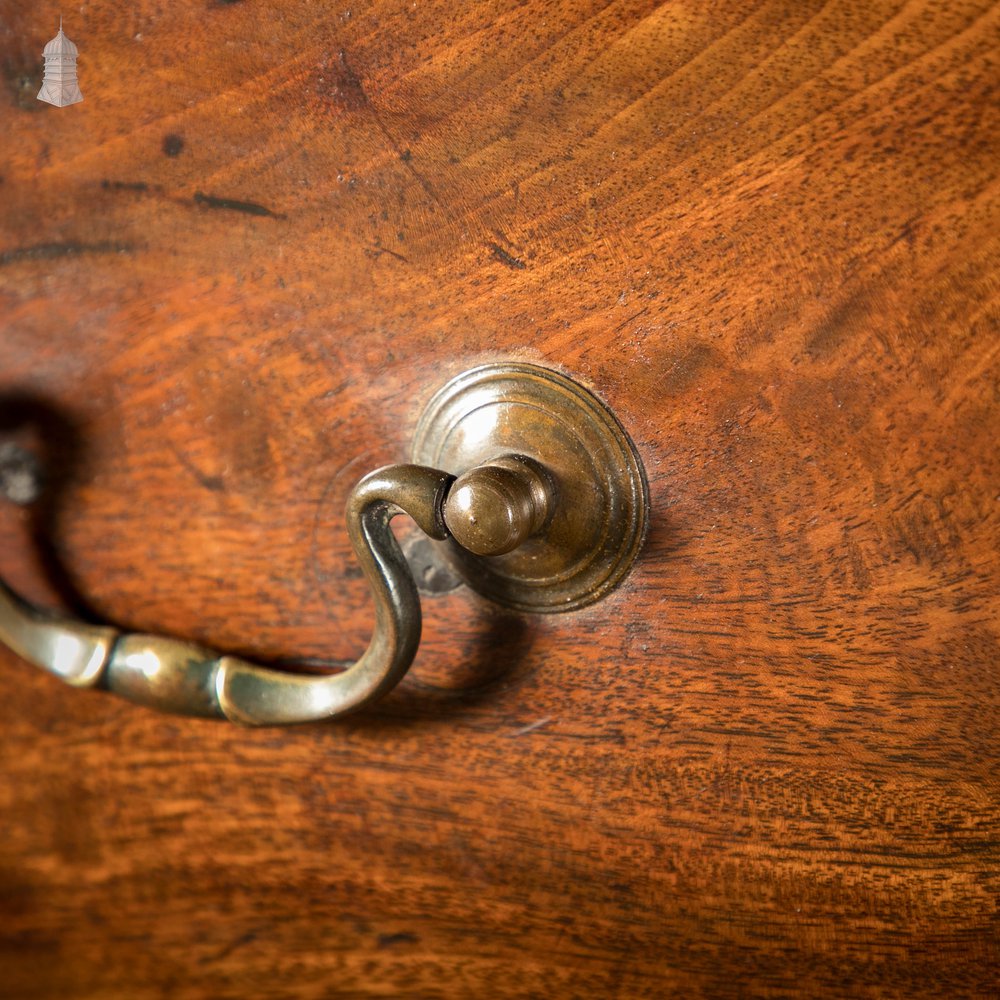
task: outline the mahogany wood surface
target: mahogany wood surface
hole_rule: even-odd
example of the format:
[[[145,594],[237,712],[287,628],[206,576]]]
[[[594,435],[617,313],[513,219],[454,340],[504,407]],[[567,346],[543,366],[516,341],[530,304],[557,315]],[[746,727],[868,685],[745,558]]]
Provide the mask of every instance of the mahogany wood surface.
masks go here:
[[[1000,281],[1000,5],[891,0],[372,2],[96,0],[73,6],[0,0],[0,423],[4,436],[39,444],[49,468],[50,494],[35,511],[0,504],[0,573],[35,601],[74,604],[131,629],[164,631],[272,662],[328,664],[358,657],[372,628],[369,598],[352,560],[341,513],[351,484],[372,467],[406,458],[420,408],[450,376],[490,359],[539,361],[572,375],[603,397],[633,435],[649,473],[652,528],[635,570],[616,594],[586,611],[545,617],[510,615],[462,589],[424,599],[424,641],[411,675],[376,709],[340,723],[267,731],[160,716],[99,693],[70,690],[8,654],[0,654],[0,995],[11,997],[993,997],[1000,981],[1000,453]],[[44,46],[61,13],[78,50],[83,103],[61,110],[36,101]]]

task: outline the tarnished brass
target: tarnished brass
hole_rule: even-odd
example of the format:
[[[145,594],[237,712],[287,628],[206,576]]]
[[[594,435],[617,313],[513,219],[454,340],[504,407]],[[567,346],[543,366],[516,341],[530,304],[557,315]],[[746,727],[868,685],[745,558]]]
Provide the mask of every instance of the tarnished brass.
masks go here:
[[[444,510],[444,519],[450,534],[464,549],[477,556],[494,556],[510,552],[541,530],[546,523],[551,509],[553,486],[543,467],[531,459],[523,456],[502,456],[485,465],[478,466],[458,478],[449,493]]]
[[[128,634],[43,614],[20,601],[5,587],[0,588],[0,640],[25,659],[77,686],[103,687],[140,704],[170,712],[220,718],[251,725],[282,724],[323,719],[353,711],[385,694],[400,680],[410,666],[420,641],[421,613],[416,586],[389,525],[394,515],[407,512],[430,537],[445,538],[442,504],[454,477],[434,469],[402,464],[378,470],[364,477],[352,491],[347,507],[348,528],[354,550],[372,590],[375,604],[375,630],[365,655],[346,670],[335,675],[293,674],[268,668],[168,637]]]
[[[413,453],[414,461],[452,472],[463,482],[470,468],[495,465],[498,456],[515,455],[544,469],[549,499],[533,509],[547,508],[547,520],[540,530],[509,551],[497,549],[491,558],[478,558],[487,550],[461,544],[459,532],[441,546],[445,557],[469,585],[491,600],[527,612],[552,612],[576,609],[600,599],[621,582],[636,557],[646,529],[648,503],[646,481],[641,461],[627,434],[606,406],[585,388],[558,372],[531,364],[491,364],[465,372],[444,386],[431,400],[418,423]],[[499,536],[503,531],[492,527],[487,534]],[[519,521],[529,516],[522,506]],[[481,473],[472,474],[478,484]]]
[[[368,649],[358,661],[339,674],[288,674],[169,637],[129,634],[44,613],[23,602],[0,581],[0,641],[24,659],[77,686],[105,688],[137,703],[169,712],[226,719],[249,725],[283,724],[324,719],[354,711],[387,693],[409,669],[421,637],[421,609],[415,581],[390,527],[391,518],[405,511],[431,539],[448,540],[464,577],[478,589],[507,603],[533,610],[560,610],[594,601],[621,580],[635,556],[645,525],[645,486],[640,463],[625,433],[597,399],[565,377],[533,365],[506,365],[477,369],[456,379],[437,394],[420,425],[416,451],[449,471],[423,463],[385,467],[364,477],[350,494],[346,514],[350,539],[375,601],[375,627]]]

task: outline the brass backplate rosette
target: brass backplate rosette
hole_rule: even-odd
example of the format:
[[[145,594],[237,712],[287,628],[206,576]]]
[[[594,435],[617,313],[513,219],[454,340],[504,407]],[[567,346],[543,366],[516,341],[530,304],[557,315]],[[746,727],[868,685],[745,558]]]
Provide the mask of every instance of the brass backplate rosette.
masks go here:
[[[474,556],[453,542],[440,543],[441,552],[468,585],[482,595],[507,607],[536,613],[574,610],[598,600],[620,583],[636,557],[646,530],[648,497],[643,465],[630,438],[607,407],[593,394],[563,374],[532,364],[500,364],[485,365],[460,374],[436,393],[420,417],[415,436],[413,461],[457,475],[506,455],[524,455],[540,464],[552,479],[555,500],[548,524],[514,551],[493,557]]]

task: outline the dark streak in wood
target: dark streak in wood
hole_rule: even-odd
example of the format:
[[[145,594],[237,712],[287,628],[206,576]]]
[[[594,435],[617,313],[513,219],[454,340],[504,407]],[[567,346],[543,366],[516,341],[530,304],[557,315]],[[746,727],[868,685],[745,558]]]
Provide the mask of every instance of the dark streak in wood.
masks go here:
[[[399,932],[390,934],[379,934],[377,940],[377,947],[380,949],[385,949],[397,947],[403,945],[411,945],[418,944],[420,939],[418,935],[407,932]]]
[[[101,181],[101,189],[117,191],[129,191],[141,193],[151,190],[146,182],[132,182],[116,181],[105,179]]]
[[[197,204],[201,204],[213,209],[221,209],[235,211],[251,215],[278,218],[284,218],[284,216],[274,212],[266,207],[257,203],[213,196],[196,191],[192,200]]]
[[[527,266],[525,262],[515,257],[497,243],[491,242],[486,244],[493,258],[511,269],[520,270],[525,270]]]
[[[91,243],[76,241],[46,243],[17,248],[0,253],[0,265],[12,264],[23,261],[46,260],[89,254],[130,254],[134,248],[129,244],[107,241]]]
[[[164,136],[162,144],[162,148],[164,155],[173,158],[177,157],[184,149],[184,141],[182,136],[174,133],[171,133]]]

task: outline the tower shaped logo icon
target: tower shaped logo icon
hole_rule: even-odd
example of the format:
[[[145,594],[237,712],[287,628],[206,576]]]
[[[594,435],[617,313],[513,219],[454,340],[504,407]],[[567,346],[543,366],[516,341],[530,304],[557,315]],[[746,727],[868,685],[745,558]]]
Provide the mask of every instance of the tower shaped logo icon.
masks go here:
[[[58,34],[45,45],[43,52],[45,63],[43,84],[36,98],[58,107],[63,107],[82,101],[83,97],[78,84],[76,66],[78,51],[77,46],[63,33],[61,17]]]

